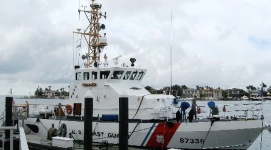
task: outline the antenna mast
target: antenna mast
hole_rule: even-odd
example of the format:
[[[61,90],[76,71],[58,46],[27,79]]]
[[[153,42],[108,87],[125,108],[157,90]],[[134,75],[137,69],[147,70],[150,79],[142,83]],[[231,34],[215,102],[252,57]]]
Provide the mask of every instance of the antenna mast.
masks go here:
[[[84,64],[85,67],[88,68],[92,67],[92,64],[94,64],[94,67],[98,67],[100,64],[100,54],[102,49],[106,46],[107,46],[106,34],[104,33],[103,37],[99,33],[101,29],[105,29],[105,25],[99,23],[100,18],[102,17],[106,18],[106,11],[103,15],[102,13],[100,9],[101,9],[102,5],[97,3],[94,3],[94,0],[92,0],[92,2],[90,5],[90,10],[86,10],[86,6],[82,11],[82,9],[78,9],[79,15],[80,18],[80,12],[84,13],[89,23],[89,24],[86,29],[80,32],[80,30],[77,31],[73,33],[82,34],[87,44],[88,49],[84,56],[83,54],[82,56],[82,60],[86,59],[86,61]]]
[[[170,51],[170,75],[171,73],[170,78],[170,84],[171,82],[170,87],[170,93],[169,94],[173,93],[172,92],[172,9],[171,11],[171,38]]]

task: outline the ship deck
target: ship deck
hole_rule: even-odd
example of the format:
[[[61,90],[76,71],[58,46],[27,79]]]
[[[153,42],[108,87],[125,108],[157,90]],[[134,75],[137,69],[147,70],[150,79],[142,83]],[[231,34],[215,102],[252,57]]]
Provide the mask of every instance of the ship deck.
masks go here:
[[[63,148],[52,146],[52,140],[48,140],[46,139],[48,138],[35,135],[27,135],[26,133],[26,137],[29,148],[29,150],[80,150],[84,149],[84,147],[83,143],[81,143],[74,141],[73,144],[73,148]],[[114,150],[118,149],[118,146],[114,145],[110,145],[110,144],[106,146],[107,145],[102,145],[99,143],[93,143],[92,145],[92,149],[95,150],[101,150],[105,149],[110,150]],[[129,150],[138,150],[139,148],[128,147]]]

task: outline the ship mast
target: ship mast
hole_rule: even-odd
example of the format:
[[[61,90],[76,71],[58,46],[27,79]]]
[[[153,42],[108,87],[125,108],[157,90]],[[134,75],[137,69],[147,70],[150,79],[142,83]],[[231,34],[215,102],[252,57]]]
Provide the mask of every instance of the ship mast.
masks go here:
[[[86,62],[83,65],[87,68],[91,68],[93,63],[94,67],[98,67],[100,64],[100,54],[102,49],[106,46],[107,46],[106,34],[101,35],[99,32],[103,29],[105,29],[105,25],[104,24],[100,24],[99,20],[103,17],[106,18],[106,12],[102,15],[101,9],[102,5],[94,2],[96,0],[90,0],[93,2],[90,4],[89,11],[88,9],[87,11],[85,6],[83,10],[78,8],[79,16],[82,11],[84,13],[88,21],[89,25],[82,32],[79,28],[76,32],[73,33],[82,34],[87,44],[87,51],[83,56],[82,54],[82,59],[85,60],[86,58]]]

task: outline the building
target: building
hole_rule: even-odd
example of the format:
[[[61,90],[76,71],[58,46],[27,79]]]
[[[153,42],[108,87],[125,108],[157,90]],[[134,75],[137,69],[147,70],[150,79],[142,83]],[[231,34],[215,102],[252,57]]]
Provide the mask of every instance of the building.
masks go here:
[[[256,90],[248,90],[249,96],[250,98],[254,98],[258,97],[259,93],[259,90],[255,89]]]
[[[148,91],[152,94],[159,94],[172,95],[176,97],[177,97],[177,91],[175,90],[171,90],[171,92],[170,94],[170,90],[161,90],[151,89]]]
[[[183,91],[183,95],[180,97],[185,98],[192,98],[196,95],[198,97],[200,97],[200,91],[192,88],[188,88],[190,89],[187,89]]]
[[[223,98],[222,94],[223,90],[219,88],[215,89],[213,89],[213,97],[217,99],[222,99]]]
[[[201,95],[203,99],[222,99],[222,92],[223,90],[219,88],[216,89],[212,88],[205,88],[207,89],[204,89],[201,91]]]
[[[245,91],[243,89],[233,88],[231,89],[226,89],[225,91],[227,94],[228,99],[233,99],[240,100],[242,96],[243,97],[245,95]]]
[[[47,99],[55,98],[56,94],[56,91],[52,90],[47,90],[43,91],[43,94],[42,94],[44,98],[49,98]]]

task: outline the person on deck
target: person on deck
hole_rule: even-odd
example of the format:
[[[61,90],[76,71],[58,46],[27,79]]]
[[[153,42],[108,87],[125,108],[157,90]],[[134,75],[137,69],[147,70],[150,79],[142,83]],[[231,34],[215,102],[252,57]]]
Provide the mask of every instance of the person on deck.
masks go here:
[[[197,108],[196,110],[197,106],[196,101],[197,100],[197,96],[195,94],[194,97],[192,100],[192,105],[193,119],[195,116],[195,120],[197,120]]]
[[[180,122],[187,121],[186,114],[186,112],[185,112],[188,107],[189,109],[190,105],[188,102],[184,101],[185,102],[181,102],[181,107],[180,105],[181,111],[180,113],[179,109],[176,114],[176,120],[177,122],[182,121]]]
[[[210,101],[209,100],[208,105],[210,109],[210,116],[209,114],[210,118],[213,118],[215,120],[220,120],[219,114],[219,110],[218,110],[217,106],[216,106],[214,101]]]

